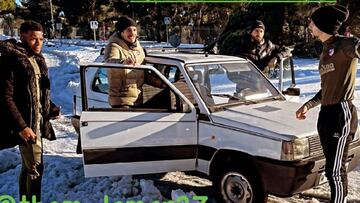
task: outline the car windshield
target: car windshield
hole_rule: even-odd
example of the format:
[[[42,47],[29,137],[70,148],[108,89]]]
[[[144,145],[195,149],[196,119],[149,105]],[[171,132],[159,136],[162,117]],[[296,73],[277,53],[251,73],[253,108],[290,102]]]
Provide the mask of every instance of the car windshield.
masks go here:
[[[212,106],[237,103],[258,102],[267,99],[279,97],[279,92],[274,87],[253,65],[248,62],[238,62],[236,63],[199,64],[185,66],[195,87],[207,105]]]

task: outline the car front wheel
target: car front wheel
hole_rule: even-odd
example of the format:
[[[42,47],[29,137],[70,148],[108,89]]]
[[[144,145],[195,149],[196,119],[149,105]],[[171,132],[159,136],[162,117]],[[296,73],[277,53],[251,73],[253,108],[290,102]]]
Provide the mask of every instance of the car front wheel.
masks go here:
[[[248,174],[251,174],[240,170],[225,170],[215,183],[218,190],[218,198],[219,202],[232,203],[259,203],[266,202],[267,196],[263,191],[263,189],[260,183],[255,176]]]

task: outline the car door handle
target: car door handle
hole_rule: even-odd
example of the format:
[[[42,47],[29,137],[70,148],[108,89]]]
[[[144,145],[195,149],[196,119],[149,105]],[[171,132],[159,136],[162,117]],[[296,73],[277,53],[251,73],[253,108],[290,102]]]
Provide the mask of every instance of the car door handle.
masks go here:
[[[83,127],[88,126],[88,122],[82,122],[81,124]]]

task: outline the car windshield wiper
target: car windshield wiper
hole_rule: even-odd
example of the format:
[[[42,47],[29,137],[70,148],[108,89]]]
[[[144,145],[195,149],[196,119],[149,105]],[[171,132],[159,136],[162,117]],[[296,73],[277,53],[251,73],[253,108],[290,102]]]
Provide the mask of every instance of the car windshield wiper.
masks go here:
[[[211,96],[224,97],[237,100],[241,100],[241,98],[228,94],[211,94]]]
[[[280,95],[272,97],[273,100],[283,100],[285,99],[281,96]]]
[[[283,97],[279,96],[272,96],[274,97],[269,97],[256,100],[246,100],[245,103],[250,104],[248,103],[253,104],[260,103],[265,101],[274,100],[283,100]]]

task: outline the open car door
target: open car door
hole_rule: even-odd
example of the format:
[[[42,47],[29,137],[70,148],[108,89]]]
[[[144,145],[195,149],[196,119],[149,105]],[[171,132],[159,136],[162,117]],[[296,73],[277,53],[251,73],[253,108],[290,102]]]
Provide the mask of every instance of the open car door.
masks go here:
[[[94,63],[81,66],[82,113],[80,120],[80,130],[85,176],[88,177],[156,173],[161,172],[195,170],[197,146],[197,124],[195,108],[161,73],[151,66],[130,66],[119,64],[106,64]],[[117,71],[124,71],[128,74],[144,75],[144,84],[138,87],[143,100],[141,104],[127,108],[121,106],[114,108],[94,102],[88,96],[87,91],[92,88],[101,90],[107,94],[109,87],[108,81],[105,76],[111,68]],[[86,74],[100,70],[102,74],[101,88],[96,86],[100,82],[86,82]],[[161,82],[161,87],[155,87],[147,84],[148,77]],[[85,86],[92,85],[92,87]]]
[[[276,68],[270,71],[269,78],[273,84],[277,86],[278,90],[282,93],[283,93],[287,100],[290,101],[299,102],[300,89],[296,87],[296,83],[294,65],[292,56],[289,57],[285,58],[283,58],[276,67]]]

